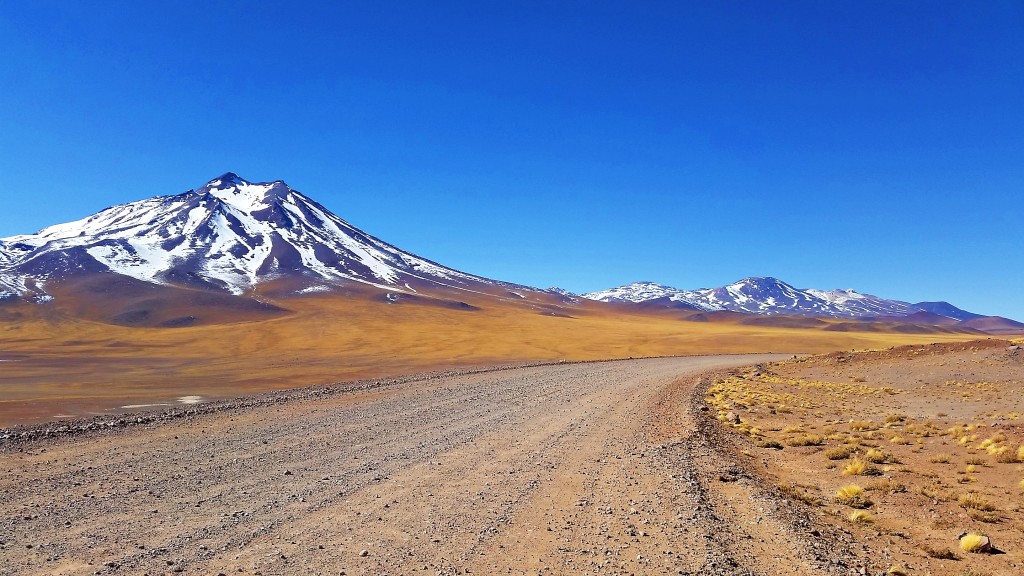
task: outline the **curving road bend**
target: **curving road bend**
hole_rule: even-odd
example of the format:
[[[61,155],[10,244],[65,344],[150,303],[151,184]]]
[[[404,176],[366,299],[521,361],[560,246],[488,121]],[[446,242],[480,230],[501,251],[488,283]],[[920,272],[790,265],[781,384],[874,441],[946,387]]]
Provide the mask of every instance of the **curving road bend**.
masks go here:
[[[779,359],[778,354],[670,358],[543,366],[413,380],[373,389],[198,416],[192,419],[0,448],[0,557],[0,574],[581,574],[775,573],[820,574],[827,559],[816,557],[798,533],[800,525],[782,517],[754,480],[731,466],[697,430],[693,393],[701,372]],[[715,481],[724,470],[739,477],[726,482]]]

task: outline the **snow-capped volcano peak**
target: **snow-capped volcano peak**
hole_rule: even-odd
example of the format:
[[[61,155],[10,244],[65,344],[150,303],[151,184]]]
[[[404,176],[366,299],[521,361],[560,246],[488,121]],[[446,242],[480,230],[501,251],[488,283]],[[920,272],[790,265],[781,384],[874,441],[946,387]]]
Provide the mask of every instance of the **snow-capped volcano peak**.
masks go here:
[[[81,220],[46,228],[35,234],[0,239],[0,286],[7,286],[7,294],[24,285],[26,276],[41,281],[76,272],[113,272],[152,283],[201,285],[241,293],[263,280],[296,275],[331,282],[354,281],[389,287],[424,282],[462,287],[495,282],[444,267],[399,249],[361,231],[281,181],[252,183],[229,171],[195,190],[114,206]]]
[[[194,193],[201,196],[208,195],[221,201],[247,214],[251,214],[269,208],[276,203],[287,201],[295,192],[282,181],[277,181],[270,183],[251,183],[230,172],[211,181]]]

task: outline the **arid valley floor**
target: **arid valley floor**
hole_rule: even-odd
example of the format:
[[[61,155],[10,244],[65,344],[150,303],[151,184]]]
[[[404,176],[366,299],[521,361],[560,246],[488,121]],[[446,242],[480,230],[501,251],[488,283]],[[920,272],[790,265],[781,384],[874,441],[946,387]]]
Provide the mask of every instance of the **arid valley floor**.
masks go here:
[[[991,339],[961,344],[915,345],[875,352],[837,353],[795,359],[780,355],[705,356],[559,364],[408,378],[347,389],[316,387],[207,404],[49,438],[39,426],[35,438],[7,438],[0,454],[6,472],[0,494],[3,574],[398,574],[421,573],[456,574],[860,574],[1019,574],[1022,566],[1021,512],[1024,472],[1016,453],[1021,443],[1021,351],[1007,341]],[[999,553],[965,553],[958,546],[957,535],[972,529],[988,534]],[[865,507],[841,502],[834,491],[853,482],[863,486]],[[843,476],[846,465],[863,459],[871,471]],[[870,522],[847,518],[858,509],[868,510]]]

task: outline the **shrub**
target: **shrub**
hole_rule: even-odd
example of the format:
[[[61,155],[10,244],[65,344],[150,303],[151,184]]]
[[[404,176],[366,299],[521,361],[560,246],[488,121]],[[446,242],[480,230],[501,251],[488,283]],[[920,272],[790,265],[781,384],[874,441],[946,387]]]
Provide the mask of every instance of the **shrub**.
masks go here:
[[[867,508],[872,504],[864,492],[863,488],[853,484],[840,487],[835,496],[835,502],[856,508]]]
[[[890,479],[882,479],[867,483],[865,487],[866,490],[871,491],[875,491],[891,493],[902,493],[907,491],[906,486],[900,483]]]
[[[765,441],[758,442],[757,446],[761,448],[765,448],[772,449],[781,450],[785,447],[779,442],[774,440],[763,440]]]
[[[994,454],[997,462],[1004,463],[1017,463],[1024,462],[1024,444],[1015,452],[1008,449],[1004,446]]]
[[[984,496],[975,492],[969,492],[958,497],[958,502],[963,508],[989,512],[996,510],[996,507],[989,502]]]
[[[842,475],[847,476],[866,475],[870,476],[875,475],[879,475],[881,472],[875,467],[869,463],[858,458],[856,458],[843,468]]]
[[[824,441],[822,437],[814,434],[804,434],[806,435],[793,437],[786,439],[786,444],[796,447],[801,446],[818,446],[822,445]]]
[[[889,460],[888,456],[884,454],[884,452],[878,449],[871,449],[866,452],[864,457],[867,461],[878,464],[884,463]]]
[[[891,414],[885,417],[885,424],[896,424],[904,422],[907,420],[907,416],[902,414]]]
[[[948,454],[939,454],[931,457],[929,460],[933,463],[950,463],[952,459],[952,456]]]
[[[854,510],[848,517],[849,521],[855,523],[873,523],[875,520],[873,516],[868,512],[864,510]]]
[[[964,552],[973,553],[980,552],[987,542],[987,538],[982,534],[975,532],[971,532],[961,537],[959,543],[960,547]]]
[[[847,459],[854,452],[854,448],[845,444],[844,446],[836,446],[825,451],[826,458],[830,460],[840,460]]]
[[[875,429],[874,423],[870,420],[851,420],[849,423],[850,430],[860,432],[867,431]]]

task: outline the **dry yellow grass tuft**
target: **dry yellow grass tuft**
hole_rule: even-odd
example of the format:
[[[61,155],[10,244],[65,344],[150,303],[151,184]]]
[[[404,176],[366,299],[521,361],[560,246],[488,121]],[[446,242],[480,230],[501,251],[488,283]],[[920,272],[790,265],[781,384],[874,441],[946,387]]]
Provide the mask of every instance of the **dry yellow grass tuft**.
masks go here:
[[[864,459],[872,463],[879,464],[885,463],[891,459],[882,451],[878,449],[870,449],[864,454]]]
[[[957,500],[960,505],[965,508],[982,511],[993,511],[997,508],[989,502],[984,496],[975,492],[969,492],[959,496]]]
[[[857,508],[867,508],[872,504],[862,488],[857,485],[851,484],[840,487],[837,491],[835,497],[837,503]]]
[[[855,510],[848,515],[848,520],[853,523],[874,523],[875,519],[870,513],[864,510]]]
[[[933,463],[942,463],[947,464],[952,461],[952,456],[949,454],[942,453],[944,454],[938,454],[933,456],[929,458],[929,461]]]
[[[871,420],[851,420],[849,423],[849,427],[851,431],[860,432],[868,431],[876,429],[876,427]]]
[[[796,447],[801,446],[819,446],[823,444],[824,440],[821,436],[813,434],[806,434],[804,435],[791,437],[785,440],[787,445]]]
[[[885,423],[888,425],[901,424],[907,420],[907,416],[903,414],[890,414],[885,417]]]
[[[896,493],[903,493],[907,491],[906,486],[892,479],[881,479],[866,483],[865,490],[883,492],[895,494]]]
[[[987,538],[982,534],[975,532],[971,532],[961,537],[959,543],[960,547],[964,552],[973,553],[981,552],[987,542]]]
[[[907,570],[900,566],[892,566],[885,572],[889,576],[909,576]]]
[[[827,449],[824,453],[827,459],[832,460],[843,460],[849,458],[855,450],[854,446],[844,445]]]
[[[845,466],[842,472],[842,475],[846,476],[869,475],[877,475],[881,473],[877,468],[870,463],[858,458],[856,458]]]

